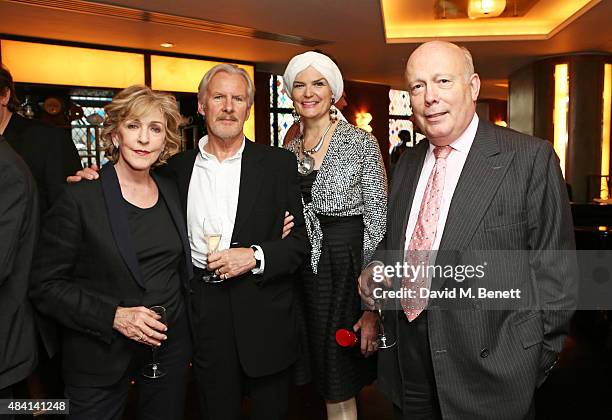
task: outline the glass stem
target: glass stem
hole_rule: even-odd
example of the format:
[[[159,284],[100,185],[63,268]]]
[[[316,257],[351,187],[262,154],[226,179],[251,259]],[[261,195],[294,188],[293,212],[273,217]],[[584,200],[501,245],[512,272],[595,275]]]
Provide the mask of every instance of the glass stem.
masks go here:
[[[380,334],[384,336],[385,332],[384,331],[384,326],[382,310],[381,306],[378,306],[377,309],[379,317],[380,329]]]
[[[152,349],[152,363],[153,365],[157,365],[157,356],[156,358],[158,348],[157,346],[153,346]]]

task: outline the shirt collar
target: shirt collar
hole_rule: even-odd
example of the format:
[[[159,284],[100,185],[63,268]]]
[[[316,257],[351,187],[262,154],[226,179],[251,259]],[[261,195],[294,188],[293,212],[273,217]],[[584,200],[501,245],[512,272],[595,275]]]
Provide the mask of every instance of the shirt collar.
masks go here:
[[[212,154],[205,151],[205,146],[208,142],[208,135],[204,135],[198,142],[199,153],[202,158],[206,160],[214,159],[217,160],[216,156]],[[229,157],[226,161],[234,160],[235,159],[240,159],[244,150],[246,138],[243,136],[241,147],[239,149],[233,156]]]
[[[474,115],[469,125],[459,137],[452,143],[450,145],[453,149],[464,154],[468,153],[475,138],[478,126],[479,120],[478,116],[475,112]],[[431,142],[429,145],[429,153],[433,153],[434,146]]]

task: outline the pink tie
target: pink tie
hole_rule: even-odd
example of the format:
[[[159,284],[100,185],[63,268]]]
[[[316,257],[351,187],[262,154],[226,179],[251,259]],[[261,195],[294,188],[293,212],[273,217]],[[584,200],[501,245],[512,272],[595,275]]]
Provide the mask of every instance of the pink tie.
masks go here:
[[[446,165],[446,159],[453,149],[449,146],[436,146],[433,151],[436,160],[428,181],[420,208],[416,225],[410,240],[405,260],[409,269],[421,270],[414,276],[410,275],[414,271],[409,271],[409,276],[402,279],[402,287],[406,290],[413,290],[413,298],[406,297],[401,300],[402,307],[410,323],[427,307],[428,297],[421,297],[420,289],[428,289],[427,276],[425,270],[429,263],[430,252],[435,240],[443,194]]]

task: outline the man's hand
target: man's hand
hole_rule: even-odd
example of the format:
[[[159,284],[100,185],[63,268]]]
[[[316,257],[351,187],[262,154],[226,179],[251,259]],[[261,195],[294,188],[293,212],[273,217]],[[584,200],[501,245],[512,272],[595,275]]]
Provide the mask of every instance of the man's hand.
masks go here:
[[[294,226],[294,216],[292,215],[287,211],[285,211],[284,226],[283,225],[282,237],[280,238],[284,239],[288,236]]]
[[[379,261],[373,261],[365,267],[358,278],[358,291],[363,304],[368,310],[375,310],[375,302],[372,296],[374,288],[381,287],[392,288],[392,280],[381,273],[376,275],[383,277],[377,281],[374,280],[374,271],[376,267],[380,267],[379,270],[382,271],[383,263]]]
[[[213,271],[223,279],[226,280],[230,278],[236,277],[248,272],[256,267],[256,262],[253,249],[249,248],[232,248],[209,254],[208,257],[208,270]]]
[[[160,346],[162,341],[167,339],[167,336],[161,333],[167,331],[167,327],[163,323],[159,322],[160,316],[146,307],[141,306],[139,307],[117,307],[113,324],[113,328],[117,330],[128,338],[141,343],[156,346]]]
[[[368,357],[374,353],[378,349],[376,341],[378,333],[378,325],[379,321],[377,312],[364,311],[360,319],[353,327],[354,332],[361,331],[360,340],[361,348],[361,352],[364,357]]]
[[[92,166],[78,171],[75,175],[69,176],[66,178],[66,182],[71,183],[75,183],[79,182],[83,179],[93,180],[98,179],[99,175],[98,173],[99,169],[96,164],[92,164]]]

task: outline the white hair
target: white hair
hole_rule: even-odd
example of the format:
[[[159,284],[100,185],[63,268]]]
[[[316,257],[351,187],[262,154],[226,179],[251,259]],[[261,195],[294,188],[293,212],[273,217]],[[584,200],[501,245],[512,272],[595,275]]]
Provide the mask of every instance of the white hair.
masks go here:
[[[475,70],[472,56],[470,52],[466,47],[461,46],[458,48],[460,48],[464,55],[465,67],[465,74],[466,82],[469,82],[470,77],[475,73]]]
[[[243,69],[234,64],[223,63],[216,65],[206,72],[199,84],[198,89],[198,98],[203,102],[205,102],[207,91],[207,86],[215,75],[221,72],[232,74],[237,74],[243,77],[247,83],[248,103],[249,108],[254,102],[255,89],[254,84],[248,73]]]

